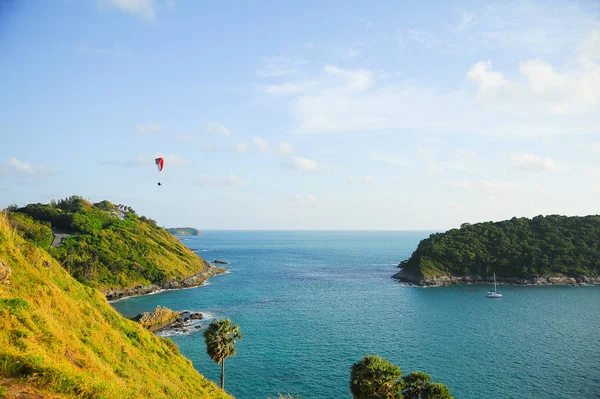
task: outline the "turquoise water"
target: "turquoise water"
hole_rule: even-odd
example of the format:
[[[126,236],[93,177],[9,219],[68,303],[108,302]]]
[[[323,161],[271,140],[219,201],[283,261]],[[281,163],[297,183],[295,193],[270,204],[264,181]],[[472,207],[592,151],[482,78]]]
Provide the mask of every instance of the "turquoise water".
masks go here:
[[[396,271],[395,265],[410,255],[418,243],[429,232],[215,232],[205,236],[185,238],[183,242],[207,260],[224,259],[229,261],[231,273],[212,278],[207,286],[127,299],[112,304],[125,317],[152,310],[159,304],[175,309],[207,312],[216,318],[230,318],[241,326],[245,338],[238,346],[238,356],[226,360],[225,389],[240,399],[276,397],[277,393],[291,393],[307,399],[349,398],[349,373],[351,365],[366,354],[377,353],[398,365],[404,373],[419,369],[432,374],[434,380],[447,384],[456,398],[600,398],[600,287],[523,287],[499,286],[503,299],[485,299],[489,286],[423,288],[403,286],[389,277]],[[190,334],[171,337],[200,372],[213,381],[219,381],[220,367],[209,360],[206,352],[201,329]]]

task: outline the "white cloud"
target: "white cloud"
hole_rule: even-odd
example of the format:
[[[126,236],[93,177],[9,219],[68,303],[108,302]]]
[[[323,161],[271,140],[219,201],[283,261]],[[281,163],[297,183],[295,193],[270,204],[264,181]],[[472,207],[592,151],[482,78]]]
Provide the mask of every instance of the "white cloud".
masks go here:
[[[269,146],[268,141],[265,139],[261,137],[255,137],[251,140],[263,151],[264,151],[268,150]]]
[[[467,78],[478,86],[480,96],[490,93],[494,94],[500,89],[509,87],[509,82],[504,78],[503,73],[491,71],[492,62],[488,60],[479,62],[471,67],[467,74]]]
[[[140,135],[150,135],[159,133],[161,131],[161,127],[159,124],[153,123],[148,123],[146,124],[141,124],[136,126],[136,132]]]
[[[21,176],[40,176],[50,174],[55,172],[55,170],[44,166],[36,166],[20,161],[14,157],[10,157],[7,163],[0,164],[0,176],[10,176],[14,177]]]
[[[247,144],[243,143],[240,143],[236,146],[236,150],[239,152],[243,152],[247,150],[248,148]]]
[[[332,168],[333,173],[338,173],[342,171],[342,168],[339,166],[337,165]]]
[[[562,72],[558,71],[550,64],[537,60],[528,61],[520,64],[520,71],[526,80],[525,91],[554,114],[578,114],[597,111],[600,100],[600,65],[591,59],[579,57],[578,67]]]
[[[584,42],[578,46],[577,50],[581,59],[585,60],[600,61],[600,30],[594,30],[589,32]]]
[[[529,154],[514,154],[511,158],[511,166],[514,170],[521,171],[536,172],[555,171],[560,167],[552,158],[548,157],[542,157],[537,155]]]
[[[119,9],[119,10],[136,16],[142,19],[150,21],[154,21],[156,15],[155,10],[155,4],[153,0],[103,0],[110,6]]]
[[[373,177],[371,176],[366,176],[364,180],[365,180],[365,182],[369,184],[373,183]]]
[[[19,161],[15,158],[10,158],[8,164],[12,169],[18,172],[28,174],[35,174],[35,170],[36,170],[32,165]]]
[[[207,122],[205,126],[206,130],[212,133],[216,133],[220,134],[224,136],[229,136],[230,132],[228,128],[222,124],[215,122]]]
[[[286,142],[282,142],[280,143],[279,152],[282,154],[291,154],[293,151],[292,147]]]
[[[480,61],[465,71],[465,78],[474,85],[463,89],[459,83],[454,89],[430,88],[417,82],[388,78],[375,85],[375,72],[363,70],[346,70],[330,66],[325,67],[324,74],[309,79],[315,86],[305,91],[288,95],[289,103],[299,133],[310,133],[410,131],[416,134],[440,134],[507,135],[523,137],[597,133],[600,122],[600,64],[575,54],[567,69],[561,70],[535,59],[513,64],[519,71],[517,78],[511,80],[502,72],[493,70],[491,61]]]
[[[202,176],[197,179],[196,183],[200,185],[221,186],[247,186],[249,183],[243,180],[235,174],[231,173],[230,175],[225,177],[217,176]]]
[[[352,92],[356,91],[359,92],[363,92],[369,89],[373,85],[374,81],[373,73],[370,71],[362,69],[354,70],[346,70],[328,65],[323,69],[326,73],[332,76],[341,78],[345,82],[344,89]]]
[[[294,156],[289,164],[285,165],[299,171],[314,172],[319,171],[322,169],[316,161],[305,158],[298,157]]]

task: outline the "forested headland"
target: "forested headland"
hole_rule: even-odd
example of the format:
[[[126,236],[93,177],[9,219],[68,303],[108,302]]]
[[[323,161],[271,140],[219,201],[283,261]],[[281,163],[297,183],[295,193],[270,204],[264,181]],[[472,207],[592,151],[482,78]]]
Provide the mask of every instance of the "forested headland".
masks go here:
[[[562,283],[573,284],[600,283],[600,216],[596,215],[577,217],[554,215],[527,218],[518,218],[497,222],[488,222],[473,224],[465,223],[459,228],[440,233],[435,233],[420,242],[410,258],[403,261],[397,266],[403,269],[394,276],[401,280],[422,285],[491,281],[494,272],[499,281],[526,284]]]
[[[44,204],[30,204],[22,207],[10,206],[7,213],[9,222],[23,238],[48,251],[78,281],[101,290],[111,299],[123,296],[147,293],[163,288],[176,288],[201,284],[208,277],[225,269],[215,267],[201,258],[153,220],[144,216],[140,216],[130,207],[105,201],[92,203],[79,196],[72,196],[65,199]],[[56,243],[55,235],[64,237],[64,241]]]
[[[199,230],[194,228],[188,227],[178,227],[174,228],[167,228],[167,231],[172,234],[176,236],[196,236],[203,235]]]

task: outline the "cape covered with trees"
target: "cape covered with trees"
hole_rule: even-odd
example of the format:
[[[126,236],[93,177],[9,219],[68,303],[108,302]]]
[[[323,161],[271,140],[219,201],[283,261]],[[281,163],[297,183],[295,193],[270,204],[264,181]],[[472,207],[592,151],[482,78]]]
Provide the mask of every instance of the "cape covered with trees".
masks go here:
[[[174,228],[167,228],[167,231],[172,234],[176,236],[194,236],[203,235],[200,231],[194,228],[188,227],[178,227]]]
[[[542,278],[560,278],[565,277],[578,282],[597,282],[600,275],[600,216],[569,217],[557,215],[535,216],[531,219],[516,217],[506,221],[471,224],[465,223],[458,229],[452,229],[443,233],[435,233],[420,242],[417,248],[409,258],[398,265],[403,270],[394,276],[399,279],[420,284],[427,284],[426,280],[437,281],[444,278],[460,277],[469,280],[490,280],[494,272],[499,280],[520,279],[531,281]]]
[[[209,274],[218,270],[193,252],[165,229],[157,225],[155,221],[144,216],[138,216],[131,207],[113,204],[107,200],[96,203],[92,203],[79,196],[72,196],[60,201],[52,201],[48,204],[30,204],[23,207],[10,206],[7,215],[10,223],[24,238],[45,249],[74,277],[81,282],[104,291],[154,285],[158,288],[166,284],[177,285],[184,279],[206,272],[201,278],[192,281],[187,285],[199,285]],[[56,242],[55,236],[60,236],[65,240]],[[127,293],[131,295],[146,292]]]

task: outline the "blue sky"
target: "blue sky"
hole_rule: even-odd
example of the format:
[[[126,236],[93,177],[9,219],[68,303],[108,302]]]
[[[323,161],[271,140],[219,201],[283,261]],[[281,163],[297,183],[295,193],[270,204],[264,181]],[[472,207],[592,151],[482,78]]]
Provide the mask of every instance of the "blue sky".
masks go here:
[[[190,226],[205,229],[448,229],[461,224],[543,214],[585,215],[598,213],[600,182],[600,4],[595,1],[484,2],[308,1],[59,0],[51,2],[2,2],[0,12],[0,207],[81,195],[95,202],[105,199],[130,206],[165,226]],[[165,157],[165,168],[159,175],[152,160],[157,156]]]

